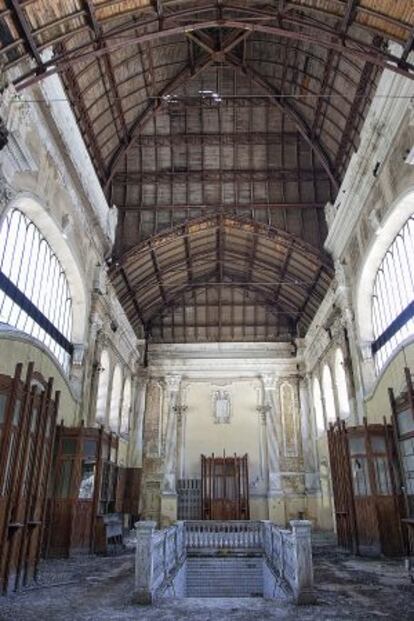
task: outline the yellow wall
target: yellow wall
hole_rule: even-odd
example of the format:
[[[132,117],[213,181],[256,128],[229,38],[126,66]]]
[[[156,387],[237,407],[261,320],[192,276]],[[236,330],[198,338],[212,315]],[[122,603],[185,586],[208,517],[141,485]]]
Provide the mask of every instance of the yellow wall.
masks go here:
[[[212,451],[217,455],[222,455],[224,450],[229,457],[235,453],[240,456],[248,452],[249,466],[249,477],[252,482],[259,474],[259,415],[257,411],[258,400],[259,382],[254,380],[244,381],[240,380],[230,382],[224,386],[220,383],[195,381],[187,385],[185,402],[188,407],[186,414],[185,454],[185,477],[200,477],[200,454],[211,455]],[[227,424],[218,424],[214,421],[212,394],[218,390],[224,390],[230,394],[231,404],[231,422]]]
[[[10,375],[14,375],[15,367],[17,363],[23,363],[23,378],[26,372],[28,363],[32,361],[34,364],[35,371],[41,373],[46,380],[50,377],[54,377],[54,390],[58,390],[61,392],[60,399],[60,405],[58,415],[58,421],[64,420],[67,426],[78,424],[77,417],[78,405],[59,369],[45,352],[28,341],[11,338],[6,335],[0,335],[0,373]]]
[[[372,394],[366,399],[366,409],[368,422],[382,422],[384,415],[389,420],[391,415],[388,394],[388,388],[391,387],[397,396],[406,387],[404,376],[404,367],[409,367],[414,373],[414,342],[412,342],[397,353],[391,360],[384,370],[377,383]]]

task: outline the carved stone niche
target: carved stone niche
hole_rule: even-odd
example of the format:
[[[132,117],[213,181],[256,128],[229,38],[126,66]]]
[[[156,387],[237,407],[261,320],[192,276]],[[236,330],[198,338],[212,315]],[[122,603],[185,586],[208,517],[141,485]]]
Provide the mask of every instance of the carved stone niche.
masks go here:
[[[230,393],[224,390],[218,390],[213,393],[212,397],[213,407],[213,416],[215,424],[229,424],[231,421],[231,402]]]

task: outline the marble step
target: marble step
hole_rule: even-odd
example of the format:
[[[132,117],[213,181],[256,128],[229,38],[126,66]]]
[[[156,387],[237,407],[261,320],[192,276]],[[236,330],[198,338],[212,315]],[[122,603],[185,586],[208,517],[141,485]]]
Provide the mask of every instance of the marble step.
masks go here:
[[[259,597],[263,595],[263,559],[252,559],[236,558],[228,559],[206,558],[187,559],[187,597]]]

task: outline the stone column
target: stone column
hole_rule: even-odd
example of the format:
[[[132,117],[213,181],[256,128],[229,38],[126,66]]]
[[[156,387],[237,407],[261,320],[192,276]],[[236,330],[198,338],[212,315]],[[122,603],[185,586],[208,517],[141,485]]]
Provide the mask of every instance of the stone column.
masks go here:
[[[267,430],[267,417],[271,406],[263,404],[257,406],[257,410],[259,413],[259,434],[260,472],[261,482],[267,492],[269,485],[268,455],[267,444],[267,439],[268,435]]]
[[[278,419],[279,410],[276,397],[275,377],[268,375],[262,377],[264,392],[264,405],[267,406],[266,414],[267,444],[268,466],[268,500],[269,520],[280,525],[285,525],[286,520],[285,513],[285,508],[280,469],[280,422]]]
[[[137,467],[143,467],[143,432],[146,403],[146,394],[148,379],[146,376],[142,375],[137,378],[135,389],[134,401],[133,418],[134,422],[133,426],[132,435],[133,440],[131,444],[132,448],[130,456],[130,466]]]
[[[187,405],[180,405],[176,406],[177,410],[177,427],[178,447],[177,452],[178,456],[177,471],[177,475],[178,479],[185,479],[185,445],[186,423],[186,417]]]
[[[314,493],[320,490],[317,462],[317,456],[316,452],[314,431],[312,422],[311,395],[311,377],[308,373],[306,376],[299,379],[300,416],[304,465],[305,479],[305,488],[307,493]]]
[[[153,551],[153,537],[156,525],[154,521],[135,522],[136,534],[135,571],[135,578],[134,601],[140,604],[152,604],[154,596],[153,585],[154,564]]]
[[[164,467],[163,486],[161,498],[161,527],[167,526],[176,521],[177,517],[176,472],[177,474],[177,414],[179,407],[179,390],[181,378],[178,376],[169,376],[165,378],[167,392],[168,414],[165,438]]]

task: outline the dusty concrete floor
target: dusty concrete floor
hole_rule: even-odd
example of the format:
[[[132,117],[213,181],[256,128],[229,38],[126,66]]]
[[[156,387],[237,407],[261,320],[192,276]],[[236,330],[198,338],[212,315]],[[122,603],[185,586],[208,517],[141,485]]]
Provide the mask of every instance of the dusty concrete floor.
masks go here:
[[[258,599],[208,599],[164,600],[151,607],[138,607],[131,604],[133,577],[133,558],[131,554],[109,558],[91,557],[75,560],[44,562],[41,567],[39,586],[0,599],[0,621],[191,621],[238,621],[309,620],[313,621],[330,620],[359,620],[390,619],[402,621],[414,621],[414,585],[408,580],[402,561],[379,560],[355,558],[337,550],[331,541],[318,537],[314,543],[315,580],[318,602],[315,606],[301,607]]]

